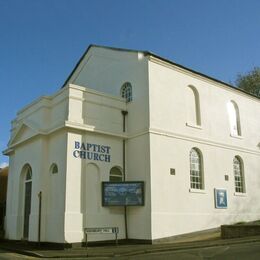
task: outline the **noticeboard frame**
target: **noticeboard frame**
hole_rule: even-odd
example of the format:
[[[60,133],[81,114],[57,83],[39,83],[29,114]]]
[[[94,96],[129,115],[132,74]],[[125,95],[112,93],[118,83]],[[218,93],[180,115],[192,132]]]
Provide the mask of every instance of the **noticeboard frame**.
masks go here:
[[[216,188],[214,189],[215,203],[215,208],[218,209],[227,209],[228,207],[228,205],[227,190],[223,188]]]
[[[134,181],[116,182],[112,182],[104,181],[106,182],[102,182],[102,206],[104,207],[108,207],[127,206],[144,206],[145,204],[144,184],[144,181]],[[128,186],[132,184],[132,185],[135,184],[140,186],[138,187],[141,191],[141,194],[139,199],[141,199],[141,201],[137,203],[131,203],[127,202],[127,194],[121,194],[117,196],[121,196],[122,201],[120,202],[114,203],[116,202],[112,202],[108,203],[110,202],[104,198],[106,198],[105,189],[106,187],[111,186],[118,186],[117,189],[124,188],[124,186]],[[118,192],[119,194],[119,190],[115,192]]]

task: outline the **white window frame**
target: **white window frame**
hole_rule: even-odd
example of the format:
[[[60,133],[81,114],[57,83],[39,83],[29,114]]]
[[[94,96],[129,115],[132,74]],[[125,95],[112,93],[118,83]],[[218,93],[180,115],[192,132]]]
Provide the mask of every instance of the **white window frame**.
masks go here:
[[[190,157],[190,189],[193,190],[204,190],[204,185],[202,161],[202,156],[200,151],[196,148],[192,148],[189,155]]]
[[[242,160],[239,156],[235,156],[233,160],[233,167],[234,177],[235,193],[245,193],[245,180],[244,175],[243,164]]]

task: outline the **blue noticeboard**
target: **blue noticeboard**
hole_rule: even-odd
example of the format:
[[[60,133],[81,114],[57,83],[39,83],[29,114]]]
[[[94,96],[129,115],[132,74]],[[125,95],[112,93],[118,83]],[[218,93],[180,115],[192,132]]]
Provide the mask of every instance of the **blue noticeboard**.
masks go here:
[[[144,204],[144,182],[140,181],[136,182],[102,182],[102,206],[143,206]]]
[[[227,191],[224,189],[216,189],[214,190],[215,196],[215,208],[226,209],[227,207]]]

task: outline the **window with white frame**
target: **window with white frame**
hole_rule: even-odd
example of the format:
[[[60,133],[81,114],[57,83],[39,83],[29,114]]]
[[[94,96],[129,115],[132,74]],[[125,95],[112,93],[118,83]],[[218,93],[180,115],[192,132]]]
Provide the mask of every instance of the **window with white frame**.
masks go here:
[[[229,101],[227,105],[227,108],[229,117],[230,127],[231,135],[234,136],[241,136],[241,130],[240,121],[239,110],[237,104],[233,101]]]
[[[192,148],[190,152],[190,188],[193,189],[197,189],[201,190],[204,189],[203,179],[202,166],[202,158],[201,154],[197,148]]]
[[[235,156],[233,160],[234,179],[235,183],[235,192],[241,193],[245,193],[245,185],[244,178],[243,165],[241,157]]]
[[[121,97],[125,98],[126,100],[126,102],[131,102],[132,100],[132,87],[131,83],[127,82],[123,84],[121,88]]]

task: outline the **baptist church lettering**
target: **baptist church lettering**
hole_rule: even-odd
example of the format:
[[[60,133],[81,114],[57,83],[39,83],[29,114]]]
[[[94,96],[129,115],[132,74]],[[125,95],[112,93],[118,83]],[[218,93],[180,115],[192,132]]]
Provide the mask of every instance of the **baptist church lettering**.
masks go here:
[[[75,141],[73,155],[76,158],[92,160],[99,161],[110,162],[111,157],[110,152],[111,147],[109,146],[95,144],[91,143],[87,143]]]

